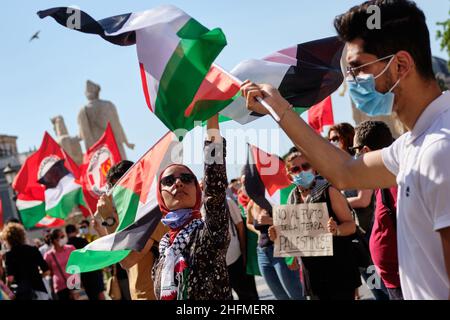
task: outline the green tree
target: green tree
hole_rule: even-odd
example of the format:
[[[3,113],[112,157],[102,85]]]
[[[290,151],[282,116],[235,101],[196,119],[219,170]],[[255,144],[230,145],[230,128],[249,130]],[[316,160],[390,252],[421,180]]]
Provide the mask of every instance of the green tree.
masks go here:
[[[441,42],[441,48],[442,50],[446,50],[449,57],[449,61],[448,62],[450,68],[450,19],[445,20],[447,21],[436,23],[443,29],[437,31],[437,37]],[[450,11],[449,14],[450,16]]]

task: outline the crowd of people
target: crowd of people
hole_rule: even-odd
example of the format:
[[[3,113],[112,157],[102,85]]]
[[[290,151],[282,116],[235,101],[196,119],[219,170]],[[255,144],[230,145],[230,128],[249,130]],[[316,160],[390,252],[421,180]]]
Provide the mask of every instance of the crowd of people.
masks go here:
[[[173,300],[231,300],[233,290],[241,300],[259,300],[254,276],[262,276],[276,300],[353,300],[359,298],[358,289],[364,280],[377,300],[428,299],[450,299],[450,210],[448,198],[450,175],[447,157],[450,153],[450,95],[440,90],[432,72],[429,36],[423,12],[413,2],[405,0],[390,1],[376,0],[355,7],[335,19],[337,33],[347,44],[348,81],[351,96],[357,107],[371,115],[389,114],[393,111],[409,131],[395,141],[388,126],[380,121],[365,121],[355,128],[347,123],[337,124],[330,128],[326,139],[318,135],[294,112],[291,104],[273,86],[246,81],[241,89],[250,110],[263,114],[269,113],[257,98],[265,99],[280,117],[278,124],[295,145],[283,158],[287,176],[294,186],[288,198],[288,204],[324,203],[330,215],[326,228],[332,236],[333,256],[283,258],[274,256],[274,243],[278,236],[271,209],[248,196],[244,175],[228,182],[226,170],[226,140],[221,136],[217,114],[208,120],[204,154],[204,176],[200,181],[186,165],[174,164],[164,169],[158,179],[156,197],[163,217],[142,251],[134,251],[108,271],[102,270],[80,274],[81,287],[89,300],[116,299]],[[102,236],[115,232],[119,219],[110,195],[104,194],[98,202],[96,214],[91,221],[83,221],[79,226],[67,225],[64,231],[56,229],[48,233],[39,248],[28,244],[24,228],[17,221],[7,223],[2,232],[3,246],[0,279],[4,295],[23,300],[52,298],[59,300],[78,299],[81,292],[70,287],[73,276],[66,273],[66,265],[71,252]],[[367,7],[377,3],[385,20],[380,30],[366,29]],[[112,188],[131,166],[131,162],[123,161],[110,169],[107,176],[108,187]]]

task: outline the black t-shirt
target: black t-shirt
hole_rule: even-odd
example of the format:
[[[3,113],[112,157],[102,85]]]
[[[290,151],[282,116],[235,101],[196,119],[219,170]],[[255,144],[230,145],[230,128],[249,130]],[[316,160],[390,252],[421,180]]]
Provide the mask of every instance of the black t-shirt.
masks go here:
[[[70,237],[67,242],[69,245],[73,245],[76,249],[81,249],[87,245],[88,245],[88,241],[86,239],[79,237]]]
[[[18,295],[28,295],[32,290],[46,292],[42,277],[39,271],[39,267],[44,272],[49,269],[47,264],[38,249],[35,247],[27,245],[20,245],[22,246],[13,247],[10,251],[5,254],[5,260],[6,274],[9,276],[14,276],[14,281],[17,285],[17,289]]]

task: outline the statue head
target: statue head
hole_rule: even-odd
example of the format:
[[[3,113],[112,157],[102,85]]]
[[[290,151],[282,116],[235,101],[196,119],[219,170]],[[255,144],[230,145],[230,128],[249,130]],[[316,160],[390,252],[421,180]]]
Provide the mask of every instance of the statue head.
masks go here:
[[[97,84],[89,80],[87,80],[85,94],[88,100],[90,101],[99,99],[99,93],[101,89],[101,87]]]
[[[68,131],[64,121],[64,118],[60,115],[59,115],[50,119],[54,127],[55,134],[58,136],[68,135]]]

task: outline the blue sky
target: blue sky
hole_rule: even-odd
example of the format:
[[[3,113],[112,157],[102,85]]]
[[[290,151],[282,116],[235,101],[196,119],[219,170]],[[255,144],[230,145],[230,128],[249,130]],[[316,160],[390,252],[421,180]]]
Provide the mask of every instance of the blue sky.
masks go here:
[[[242,60],[252,58],[259,58],[283,48],[289,47],[301,42],[334,35],[333,18],[354,5],[359,4],[362,0],[281,0],[274,2],[256,0],[238,1],[233,0],[223,1],[192,0],[188,1],[146,1],[138,0],[116,1],[92,1],[16,0],[3,3],[3,16],[0,23],[0,37],[2,41],[0,53],[0,134],[17,135],[19,151],[27,151],[30,147],[39,146],[45,129],[54,135],[50,118],[56,115],[64,116],[70,135],[78,134],[76,119],[78,111],[87,101],[84,95],[85,83],[88,78],[101,85],[101,98],[112,101],[116,105],[129,140],[137,145],[134,151],[127,150],[130,160],[136,160],[167,131],[163,124],[147,110],[141,87],[135,47],[121,47],[115,46],[95,36],[71,31],[60,26],[50,18],[42,20],[37,17],[36,12],[50,7],[76,5],[97,19],[123,13],[146,10],[163,3],[169,3],[179,7],[209,28],[221,27],[227,36],[228,44],[216,61],[223,67],[229,70]],[[418,0],[418,5],[425,11],[430,29],[433,55],[448,58],[441,50],[435,36],[437,28],[436,22],[447,19],[450,5],[448,0]],[[335,122],[347,121],[352,123],[349,98],[333,95]],[[268,117],[243,127],[235,123],[224,124],[223,128],[276,130],[276,124]],[[263,147],[271,152],[286,152],[291,146],[287,138],[280,132],[279,146],[273,143]],[[233,159],[229,167],[229,177],[237,175],[240,164],[233,165]],[[36,30],[41,30],[40,39],[29,43],[29,39]],[[191,154],[199,153],[198,146],[190,150]],[[191,136],[199,135],[201,129],[195,129]],[[193,170],[199,173],[201,166],[196,165]],[[254,139],[249,138],[251,143],[258,143]]]

